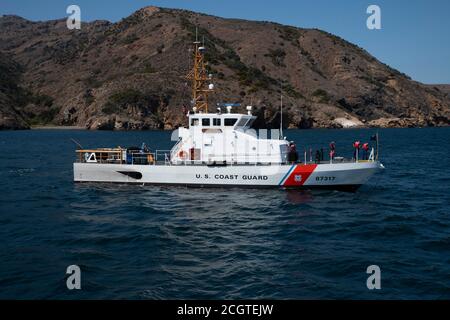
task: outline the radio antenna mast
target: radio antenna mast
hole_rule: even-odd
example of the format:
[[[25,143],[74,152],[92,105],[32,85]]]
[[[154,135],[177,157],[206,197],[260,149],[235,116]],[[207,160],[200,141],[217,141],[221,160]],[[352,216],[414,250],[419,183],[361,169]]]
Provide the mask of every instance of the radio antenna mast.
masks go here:
[[[198,30],[196,27],[196,40],[194,43],[194,66],[186,77],[187,79],[192,81],[192,105],[194,112],[203,112],[208,113],[208,94],[213,91],[214,85],[209,83],[211,79],[207,72],[206,68],[205,53],[206,48],[201,43],[198,39]]]
[[[281,100],[280,98],[280,116],[281,114],[280,119],[280,133],[281,137],[280,138],[281,140],[284,139],[283,132],[283,96],[281,92],[280,96]]]

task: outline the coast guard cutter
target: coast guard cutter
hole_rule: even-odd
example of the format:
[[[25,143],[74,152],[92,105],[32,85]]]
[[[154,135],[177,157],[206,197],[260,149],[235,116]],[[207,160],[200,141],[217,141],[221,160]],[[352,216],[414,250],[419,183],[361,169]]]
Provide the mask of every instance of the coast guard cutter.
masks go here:
[[[305,151],[304,157],[292,157],[292,146],[284,137],[272,133],[270,138],[252,129],[252,124],[256,118],[252,113],[252,106],[246,107],[247,113],[233,113],[233,104],[226,104],[213,113],[208,112],[208,94],[215,89],[211,81],[211,76],[207,74],[204,56],[205,48],[196,40],[194,52],[194,66],[188,76],[192,83],[192,109],[187,114],[188,128],[179,128],[171,137],[177,142],[169,151],[148,149],[144,144],[141,148],[114,148],[82,149],[76,150],[77,159],[73,165],[75,182],[102,182],[125,183],[148,185],[173,185],[207,187],[224,187],[233,186],[237,187],[294,188],[320,188],[354,190],[368,181],[373,174],[384,167],[378,160],[378,148],[373,148],[366,160],[358,159],[358,154],[352,159],[330,156],[330,160],[308,158]]]

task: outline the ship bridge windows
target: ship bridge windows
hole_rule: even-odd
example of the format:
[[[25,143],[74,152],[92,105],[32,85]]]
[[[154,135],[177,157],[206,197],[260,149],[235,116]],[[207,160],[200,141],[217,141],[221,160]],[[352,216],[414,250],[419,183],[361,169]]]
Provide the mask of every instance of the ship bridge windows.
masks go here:
[[[227,126],[234,126],[238,119],[236,118],[225,118],[224,121],[224,125]]]
[[[236,126],[239,127],[241,127],[246,126],[244,125],[248,122],[248,118],[246,117],[242,117],[239,121]]]
[[[252,118],[247,122],[246,126],[250,128],[253,124],[256,119],[257,118]]]
[[[241,117],[205,117],[201,115],[199,117],[191,118],[190,121],[190,126],[194,127],[195,126],[204,127],[208,128],[209,127],[219,127],[223,126],[228,127],[235,127],[237,128],[250,127],[254,120],[254,117],[243,116]]]

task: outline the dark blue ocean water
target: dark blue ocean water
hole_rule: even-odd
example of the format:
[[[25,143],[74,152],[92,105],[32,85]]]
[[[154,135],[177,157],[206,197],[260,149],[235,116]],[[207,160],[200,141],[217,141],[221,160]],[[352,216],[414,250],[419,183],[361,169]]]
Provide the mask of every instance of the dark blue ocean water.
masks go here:
[[[101,132],[62,130],[44,130],[0,132],[0,298],[112,299],[211,298],[270,298],[419,299],[450,298],[450,156],[449,152],[450,128],[429,128],[425,129],[381,129],[381,158],[386,170],[357,192],[214,189],[194,189],[167,187],[73,184],[72,168],[74,145],[69,139],[74,137],[86,147],[139,145],[144,141],[153,148],[170,149],[170,132]],[[375,130],[296,130],[285,132],[289,138],[296,141],[301,151],[305,146],[317,148],[335,139],[339,154],[350,155],[352,140],[366,140]],[[66,267],[73,264],[81,267],[82,290],[69,291],[66,287]],[[381,291],[369,291],[366,286],[366,267],[374,264],[381,268]]]

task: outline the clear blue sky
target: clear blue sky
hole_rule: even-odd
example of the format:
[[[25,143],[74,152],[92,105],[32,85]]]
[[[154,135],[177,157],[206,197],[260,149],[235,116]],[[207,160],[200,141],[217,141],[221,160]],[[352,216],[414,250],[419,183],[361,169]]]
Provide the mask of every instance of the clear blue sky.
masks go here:
[[[78,4],[82,11],[82,20],[89,21],[100,19],[117,21],[142,7],[150,5],[173,8],[181,8],[224,17],[272,21],[300,27],[319,28],[335,34],[362,47],[383,62],[409,75],[414,79],[426,83],[450,83],[450,0],[444,0],[313,0],[197,0],[119,0],[0,0],[0,14],[15,14],[31,20],[45,20],[65,17],[67,5]],[[366,9],[371,3],[381,7],[382,17],[382,30],[368,30],[366,26]]]

